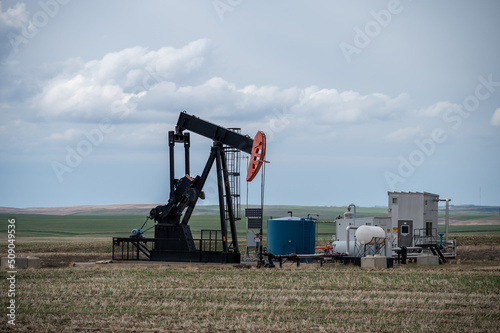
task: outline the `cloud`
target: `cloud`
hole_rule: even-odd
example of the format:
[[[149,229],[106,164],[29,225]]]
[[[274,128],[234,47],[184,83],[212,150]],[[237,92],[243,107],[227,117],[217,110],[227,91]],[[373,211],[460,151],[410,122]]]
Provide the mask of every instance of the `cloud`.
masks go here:
[[[180,111],[185,110],[202,118],[229,127],[239,127],[244,124],[246,134],[258,130],[266,130],[271,141],[279,134],[281,140],[304,142],[310,138],[311,129],[317,136],[327,140],[342,137],[348,140],[361,140],[360,132],[369,137],[394,141],[404,141],[426,130],[426,119],[420,116],[436,116],[448,109],[460,106],[447,102],[438,102],[426,108],[416,110],[409,95],[405,93],[393,96],[375,92],[366,94],[351,90],[344,91],[316,86],[296,87],[261,86],[253,84],[241,86],[217,76],[202,80],[202,68],[207,66],[205,59],[210,58],[210,40],[199,39],[179,48],[165,47],[153,50],[138,46],[106,54],[97,60],[85,61],[77,57],[61,64],[48,66],[53,70],[55,66],[58,73],[45,79],[37,78],[40,89],[30,100],[31,113],[36,112],[35,120],[67,127],[67,129],[46,129],[42,136],[47,142],[55,144],[77,140],[85,128],[108,117],[117,128],[106,142],[119,145],[134,142],[134,147],[150,147],[155,140],[163,142],[163,138],[157,137],[174,124]]]
[[[153,88],[160,83],[183,76],[200,67],[203,63],[204,53],[209,43],[208,39],[199,39],[179,49],[165,47],[151,51],[143,47],[128,48],[118,52],[108,53],[100,59],[84,62],[80,59],[72,59],[65,63],[59,75],[41,83],[42,91],[33,98],[32,107],[38,110],[41,117],[49,119],[81,119],[94,120],[107,116],[117,116],[124,117],[134,113],[137,103]]]
[[[26,8],[24,3],[16,3],[14,7],[6,9],[6,11],[3,11],[2,4],[0,1],[0,28],[2,33],[6,27],[10,27],[21,28],[28,20],[28,13],[26,12]]]
[[[363,122],[390,118],[394,116],[410,98],[405,94],[401,94],[395,98],[379,93],[375,93],[364,95],[354,91],[348,91],[340,92],[335,89],[320,89],[314,86],[311,86],[302,90],[300,95],[299,102],[292,107],[292,113],[295,113],[305,120],[314,112],[315,123],[323,125],[345,123]]]
[[[297,103],[301,90],[297,88],[281,89],[275,86],[263,86],[249,85],[240,88],[220,77],[213,77],[200,84],[180,86],[173,82],[163,82],[154,87],[139,103],[138,108],[142,110],[161,110],[178,111],[185,110],[207,118],[229,118],[233,116],[247,120],[258,119],[270,113],[274,109],[288,108]]]
[[[454,112],[458,112],[461,108],[462,106],[458,104],[452,103],[448,101],[440,101],[426,108],[425,108],[417,110],[416,113],[418,116],[431,117],[435,117],[440,116],[446,112],[446,111],[450,110]]]
[[[408,105],[411,98],[405,94],[394,97],[378,93],[363,95],[357,92],[351,91],[340,92],[335,89],[321,89],[314,86],[303,88],[292,87],[288,88],[281,88],[274,86],[263,86],[249,85],[240,87],[219,77],[214,77],[198,85],[180,86],[172,82],[163,82],[151,89],[138,105],[138,110],[142,113],[146,110],[164,110],[174,114],[184,109],[198,116],[212,121],[225,123],[232,122],[238,128],[243,122],[253,130],[265,129],[273,136],[278,133],[287,133],[292,132],[295,139],[308,134],[302,134],[304,128],[314,128],[316,132],[331,136],[340,128],[334,126],[341,124],[353,125],[393,118],[409,109]]]
[[[300,89],[293,87],[285,89],[279,89],[279,87],[273,86],[263,86],[249,85],[237,90],[242,94],[242,98],[237,102],[237,107],[243,109],[250,109],[257,110],[274,108],[278,108],[287,105],[293,105],[299,101]]]
[[[140,126],[134,125],[130,126],[126,126],[127,129],[118,134],[115,140],[117,144],[122,144],[128,147],[147,147],[147,149],[160,147],[161,148],[165,148],[167,134],[167,130],[173,129],[166,123],[155,123],[153,124],[148,124]]]
[[[418,127],[408,127],[396,130],[386,135],[385,138],[387,140],[396,142],[405,141],[412,138],[421,131],[421,126],[416,126]]]
[[[152,117],[155,113],[176,112],[187,110],[197,115],[215,119],[223,117],[227,118],[237,115],[242,119],[251,121],[267,117],[275,110],[286,110],[297,121],[304,123],[315,123],[323,126],[341,123],[363,122],[394,117],[399,112],[406,109],[410,99],[405,93],[395,97],[377,93],[364,95],[354,91],[339,91],[335,89],[323,89],[313,86],[304,88],[248,85],[240,87],[220,77],[213,77],[197,85],[183,84],[185,77],[197,72],[204,63],[208,53],[210,41],[206,38],[191,42],[181,48],[163,47],[157,50],[151,50],[138,46],[107,54],[100,59],[85,62],[80,59],[72,59],[66,62],[58,75],[41,83],[41,92],[32,99],[32,108],[38,110],[38,115],[46,119],[96,121],[104,117],[138,119],[142,117]],[[314,112],[314,118],[309,117]]]
[[[48,136],[48,140],[51,141],[69,141],[74,140],[82,135],[82,131],[80,129],[70,128],[71,129],[67,129],[63,132],[61,132],[53,133]]]
[[[500,108],[497,108],[494,113],[490,121],[490,124],[494,126],[499,126],[500,128]]]

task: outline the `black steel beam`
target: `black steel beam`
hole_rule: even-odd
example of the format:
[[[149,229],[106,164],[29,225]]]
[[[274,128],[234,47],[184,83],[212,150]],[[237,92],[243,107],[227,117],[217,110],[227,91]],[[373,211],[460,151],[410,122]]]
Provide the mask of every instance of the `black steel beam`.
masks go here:
[[[178,132],[186,130],[199,134],[215,141],[251,154],[253,143],[253,139],[248,136],[242,135],[217,125],[188,114],[185,111],[180,114],[176,128]]]
[[[174,131],[169,131],[169,138],[168,136],[169,144],[169,154],[170,168],[169,172],[170,182],[170,193],[174,193],[175,177],[175,172],[174,167],[175,163],[174,159],[175,155],[174,152],[175,140],[175,136]]]
[[[227,233],[227,225],[225,217],[224,202],[224,193],[223,180],[222,169],[221,152],[222,148],[220,143],[217,145],[216,154],[217,175],[218,185],[219,205],[221,229],[223,239],[223,252],[228,252]]]
[[[189,155],[190,143],[190,133],[188,132],[184,134],[184,139],[185,157],[185,173],[186,175],[190,175],[190,159]]]

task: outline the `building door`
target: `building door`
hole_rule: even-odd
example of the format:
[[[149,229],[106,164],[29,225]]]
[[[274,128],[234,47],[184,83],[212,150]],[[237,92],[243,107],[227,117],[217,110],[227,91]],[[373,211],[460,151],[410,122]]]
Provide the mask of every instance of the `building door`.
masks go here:
[[[409,220],[399,220],[398,223],[398,246],[401,247],[411,247],[412,245],[413,233],[413,221]]]
[[[432,237],[433,235],[433,227],[432,229],[433,222],[431,221],[426,221],[425,224],[425,236],[427,236]]]

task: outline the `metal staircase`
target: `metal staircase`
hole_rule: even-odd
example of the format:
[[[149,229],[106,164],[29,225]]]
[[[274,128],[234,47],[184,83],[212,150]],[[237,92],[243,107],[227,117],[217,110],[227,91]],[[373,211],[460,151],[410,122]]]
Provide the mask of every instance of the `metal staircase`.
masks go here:
[[[415,234],[414,238],[415,246],[428,249],[430,250],[432,254],[438,256],[440,264],[446,263],[446,259],[441,251],[441,246],[438,244],[437,229],[433,228],[434,229],[415,229]]]
[[[237,221],[241,220],[240,213],[240,150],[230,146],[224,145],[223,147],[226,157],[227,168],[229,181],[230,193],[233,211],[235,220]],[[239,128],[227,128],[236,133],[241,134],[241,129]],[[226,219],[230,218],[229,217],[227,204],[225,208]]]

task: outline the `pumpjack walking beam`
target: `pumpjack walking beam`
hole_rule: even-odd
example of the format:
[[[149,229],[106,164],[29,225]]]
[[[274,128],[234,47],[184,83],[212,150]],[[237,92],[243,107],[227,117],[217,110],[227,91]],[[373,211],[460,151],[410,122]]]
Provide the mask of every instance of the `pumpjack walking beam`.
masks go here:
[[[253,140],[248,136],[242,135],[240,134],[222,127],[188,114],[185,111],[180,114],[176,128],[177,133],[182,133],[183,130],[187,130],[206,137],[213,140],[240,150],[252,155]]]
[[[180,114],[176,128],[177,133],[182,133],[183,130],[188,130],[211,139],[215,142],[219,142],[225,145],[238,149],[251,155],[251,157],[246,180],[250,182],[253,180],[258,173],[265,158],[266,144],[266,137],[264,132],[260,131],[256,134],[253,140],[247,135],[243,135],[188,114],[185,111]]]

